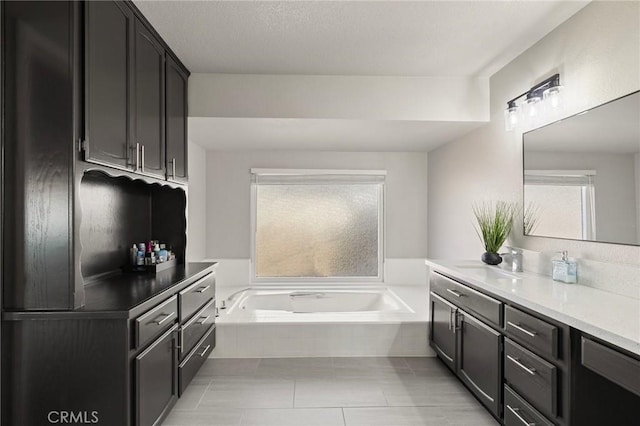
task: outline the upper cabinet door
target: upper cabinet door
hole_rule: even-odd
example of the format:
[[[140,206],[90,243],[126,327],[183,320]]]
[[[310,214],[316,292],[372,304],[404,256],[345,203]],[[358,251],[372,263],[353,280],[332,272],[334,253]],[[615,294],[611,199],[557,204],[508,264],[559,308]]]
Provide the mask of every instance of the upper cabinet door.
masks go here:
[[[85,121],[85,160],[127,169],[135,166],[137,158],[131,144],[131,94],[133,14],[124,3],[112,1],[86,2],[85,65],[85,102],[86,108]]]
[[[135,28],[135,50],[134,80],[135,102],[135,136],[133,141],[140,156],[139,172],[164,179],[165,173],[164,112],[164,49],[153,35],[140,21],[136,19]]]
[[[187,83],[188,76],[170,56],[167,56],[166,63],[166,138],[167,160],[167,179],[174,181],[186,183],[188,178],[187,151]]]

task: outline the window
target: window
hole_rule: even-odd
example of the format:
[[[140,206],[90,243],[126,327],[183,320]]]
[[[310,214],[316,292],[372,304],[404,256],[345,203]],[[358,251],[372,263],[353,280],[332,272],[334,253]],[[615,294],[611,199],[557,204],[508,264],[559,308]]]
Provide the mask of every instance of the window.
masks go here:
[[[594,183],[595,171],[585,171],[578,173],[571,171],[526,170],[524,179],[525,189],[525,202],[541,208],[537,224],[532,233],[536,235],[575,239],[595,240],[595,210],[594,206],[595,190]]]
[[[383,211],[384,171],[292,170],[252,169],[252,276],[255,281],[376,281],[382,280]]]

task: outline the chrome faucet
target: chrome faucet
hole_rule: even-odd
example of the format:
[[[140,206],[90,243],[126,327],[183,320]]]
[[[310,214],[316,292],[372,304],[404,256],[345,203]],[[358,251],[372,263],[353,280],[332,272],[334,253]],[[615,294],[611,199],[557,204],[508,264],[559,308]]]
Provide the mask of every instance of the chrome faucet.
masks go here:
[[[508,255],[509,257],[512,272],[523,272],[523,253],[522,249],[511,247],[505,247],[510,251],[506,253],[501,253],[501,256]]]

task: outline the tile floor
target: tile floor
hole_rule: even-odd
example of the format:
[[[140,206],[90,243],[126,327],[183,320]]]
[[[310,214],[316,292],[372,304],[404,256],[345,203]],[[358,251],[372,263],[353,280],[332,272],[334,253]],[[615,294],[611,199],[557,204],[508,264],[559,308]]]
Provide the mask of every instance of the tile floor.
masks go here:
[[[435,358],[274,358],[252,359],[209,359],[163,424],[165,426],[258,426],[493,426],[498,424],[458,380]]]

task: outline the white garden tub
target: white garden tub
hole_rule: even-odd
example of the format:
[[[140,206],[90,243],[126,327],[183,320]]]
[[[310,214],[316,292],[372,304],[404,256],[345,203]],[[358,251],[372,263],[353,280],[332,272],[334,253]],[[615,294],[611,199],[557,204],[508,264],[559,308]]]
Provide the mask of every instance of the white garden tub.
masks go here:
[[[330,313],[409,313],[413,312],[398,296],[386,287],[368,287],[337,289],[310,287],[273,288],[250,288],[234,295],[226,302],[231,304],[228,308],[226,315],[243,314],[270,314],[274,315],[301,314],[323,313],[325,317],[330,317]]]
[[[428,328],[424,313],[417,313],[392,290],[384,286],[347,284],[326,286],[297,285],[283,286],[263,286],[247,288],[236,292],[224,300],[224,306],[219,302],[219,316],[216,321],[217,342],[213,357],[260,357],[367,356],[423,356],[429,353],[427,341]],[[410,297],[421,305],[428,305],[426,289],[416,287]]]

